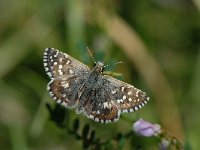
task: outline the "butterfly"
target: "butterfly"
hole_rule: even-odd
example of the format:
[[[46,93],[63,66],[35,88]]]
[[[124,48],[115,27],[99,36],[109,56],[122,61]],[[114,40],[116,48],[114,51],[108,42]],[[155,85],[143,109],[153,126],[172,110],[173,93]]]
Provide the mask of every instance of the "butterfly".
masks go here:
[[[107,75],[103,75],[103,70],[105,66],[104,63],[99,61],[95,63],[95,66],[91,69],[86,65],[77,60],[69,55],[58,50],[53,48],[46,48],[44,52],[43,59],[45,71],[51,80],[47,85],[47,89],[50,95],[57,103],[62,105],[68,108],[75,108],[77,114],[83,113],[85,115],[89,118],[97,122],[104,123],[114,122],[118,120],[121,113],[133,112],[143,107],[149,100],[149,98],[146,93],[140,90],[129,84]]]

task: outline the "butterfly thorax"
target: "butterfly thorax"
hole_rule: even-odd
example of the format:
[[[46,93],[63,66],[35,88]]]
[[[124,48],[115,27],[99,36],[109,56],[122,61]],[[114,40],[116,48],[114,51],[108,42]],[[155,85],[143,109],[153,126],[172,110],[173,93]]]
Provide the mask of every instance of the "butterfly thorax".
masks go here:
[[[93,69],[92,68],[92,72],[99,74],[101,74],[103,72],[104,64],[103,62],[98,61],[95,65]]]

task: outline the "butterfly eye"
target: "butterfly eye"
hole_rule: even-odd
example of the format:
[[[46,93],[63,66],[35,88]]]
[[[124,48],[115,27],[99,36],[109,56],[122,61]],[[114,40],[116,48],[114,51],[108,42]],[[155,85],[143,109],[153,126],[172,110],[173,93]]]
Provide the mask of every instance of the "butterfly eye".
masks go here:
[[[101,73],[103,73],[105,71],[105,67],[103,67]]]

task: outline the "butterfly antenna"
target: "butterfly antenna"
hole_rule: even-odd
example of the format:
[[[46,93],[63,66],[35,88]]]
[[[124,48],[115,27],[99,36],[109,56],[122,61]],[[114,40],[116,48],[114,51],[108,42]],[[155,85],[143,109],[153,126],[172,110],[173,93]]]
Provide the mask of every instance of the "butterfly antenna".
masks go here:
[[[125,63],[123,61],[119,61],[119,62],[114,63],[114,65]]]
[[[125,63],[121,61],[120,61],[112,64],[105,65],[104,68],[110,66],[114,66],[115,65]]]
[[[89,48],[90,47],[86,47],[88,51],[89,54],[93,60],[96,65],[96,62]]]

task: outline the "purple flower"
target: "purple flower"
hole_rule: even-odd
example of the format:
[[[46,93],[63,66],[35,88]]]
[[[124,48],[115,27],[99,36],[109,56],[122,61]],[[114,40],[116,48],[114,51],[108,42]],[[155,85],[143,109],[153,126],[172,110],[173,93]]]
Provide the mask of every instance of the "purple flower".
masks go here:
[[[160,125],[158,124],[153,124],[142,119],[141,119],[137,121],[133,124],[133,130],[139,135],[148,137],[156,135],[159,133],[160,133],[161,129]]]
[[[162,150],[167,150],[169,148],[170,142],[167,140],[163,138],[161,141],[161,143],[159,145],[159,149]]]

